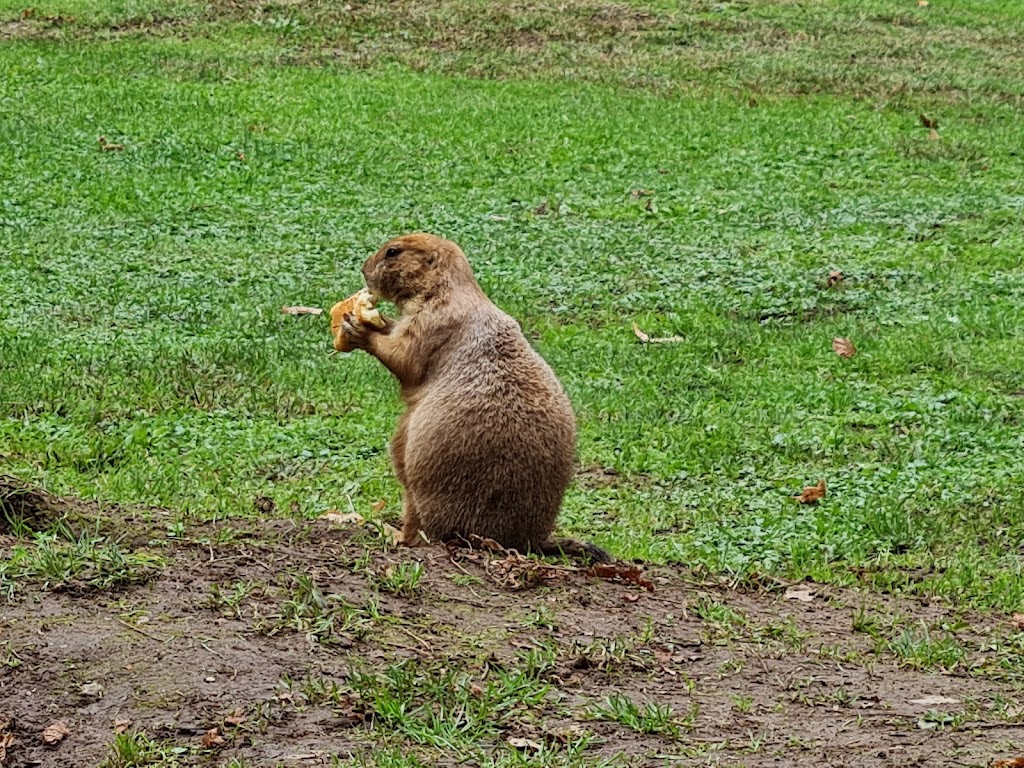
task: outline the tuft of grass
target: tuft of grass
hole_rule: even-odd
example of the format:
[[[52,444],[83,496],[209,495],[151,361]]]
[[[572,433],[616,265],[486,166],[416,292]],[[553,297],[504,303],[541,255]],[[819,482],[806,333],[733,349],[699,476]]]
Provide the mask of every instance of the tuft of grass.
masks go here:
[[[378,672],[354,671],[348,683],[367,709],[367,713],[374,727],[398,734],[415,743],[440,748],[451,748],[495,738],[501,729],[515,723],[520,716],[543,709],[547,704],[552,691],[549,684],[519,668],[492,667],[487,680],[476,682],[467,674],[438,661],[426,662],[407,660]]]
[[[14,598],[19,584],[23,582],[37,582],[44,588],[60,588],[71,585],[101,590],[116,589],[149,581],[164,564],[164,558],[156,553],[143,550],[131,551],[125,550],[118,541],[102,535],[85,532],[75,533],[66,523],[60,522],[48,531],[35,533],[31,542],[14,544],[8,558],[0,563],[0,594],[9,600]]]
[[[143,733],[136,731],[128,731],[116,735],[108,756],[101,764],[101,768],[178,768],[191,763],[190,757],[196,752],[193,748],[151,739]]]
[[[962,664],[966,658],[966,650],[952,637],[933,637],[927,626],[922,625],[918,628],[905,628],[898,635],[884,643],[884,648],[895,655],[906,665],[923,669],[939,668],[951,671]]]
[[[291,576],[292,584],[276,615],[258,623],[259,630],[272,635],[284,630],[296,631],[304,634],[312,641],[324,644],[345,644],[350,638],[360,639],[382,618],[377,605],[372,601],[361,607],[350,603],[338,594],[324,595],[314,578],[307,574],[295,574]]]
[[[681,727],[692,725],[698,711],[696,705],[685,718],[678,718],[671,706],[648,702],[641,707],[628,697],[621,694],[614,694],[605,698],[602,703],[593,705],[587,710],[587,716],[596,719],[617,722],[636,732],[660,735],[673,741],[680,737]]]
[[[373,582],[379,590],[389,593],[406,597],[414,597],[418,592],[421,579],[424,573],[423,565],[418,562],[403,562],[395,564],[389,564],[380,572],[374,575]]]

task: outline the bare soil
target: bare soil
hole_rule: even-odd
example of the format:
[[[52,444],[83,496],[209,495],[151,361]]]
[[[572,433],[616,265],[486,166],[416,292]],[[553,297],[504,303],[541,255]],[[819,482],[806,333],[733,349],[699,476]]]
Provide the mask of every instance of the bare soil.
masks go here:
[[[0,605],[0,738],[9,735],[5,766],[99,766],[109,755],[116,730],[140,731],[162,742],[190,748],[182,764],[224,765],[234,756],[249,766],[330,764],[331,755],[365,754],[382,739],[373,717],[353,696],[315,698],[298,681],[328,681],[344,692],[353,669],[377,670],[409,659],[459,669],[482,680],[495,665],[520,663],[524,648],[555,648],[554,665],[543,672],[557,699],[503,735],[544,742],[585,729],[597,736],[590,748],[594,758],[622,755],[628,765],[881,766],[989,765],[997,758],[1013,757],[1022,736],[1020,680],[1002,668],[995,650],[1002,629],[995,618],[955,613],[949,607],[809,584],[735,588],[677,568],[646,568],[655,590],[562,565],[528,566],[500,554],[431,548],[394,551],[367,527],[274,519],[200,525],[172,539],[157,511],[103,513],[69,501],[74,521],[118,531],[123,548],[161,552],[167,564],[143,584],[105,592],[83,583],[19,584],[15,601]],[[951,634],[968,652],[953,669],[914,669],[853,624],[858,616],[899,622],[899,626],[962,626]],[[324,596],[337,595],[354,607],[377,602],[380,618],[367,630],[297,631],[281,619],[302,575],[310,576]],[[585,719],[584,708],[614,693],[669,706],[692,721],[677,738],[635,732],[620,723]],[[422,562],[425,575],[409,597],[388,593],[380,585],[397,564]],[[54,721],[65,721],[70,734],[54,746],[44,743],[42,731]],[[0,531],[0,555],[7,558],[22,539]],[[241,582],[250,585],[237,602],[211,598],[218,587],[222,598]],[[225,743],[201,750],[202,736],[215,727]],[[49,515],[60,505],[49,496],[37,500]]]

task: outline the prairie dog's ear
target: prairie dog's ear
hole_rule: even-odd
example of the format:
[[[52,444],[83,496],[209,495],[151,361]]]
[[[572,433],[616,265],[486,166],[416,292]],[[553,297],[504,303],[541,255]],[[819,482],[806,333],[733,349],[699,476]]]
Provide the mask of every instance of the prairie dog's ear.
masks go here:
[[[432,267],[436,266],[439,260],[440,256],[439,252],[437,250],[433,250],[428,254],[427,261],[427,265],[432,268]]]

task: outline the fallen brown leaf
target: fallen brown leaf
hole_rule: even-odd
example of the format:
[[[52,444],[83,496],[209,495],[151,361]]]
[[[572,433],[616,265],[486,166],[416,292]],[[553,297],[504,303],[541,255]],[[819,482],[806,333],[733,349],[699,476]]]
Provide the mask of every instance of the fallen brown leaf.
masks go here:
[[[0,763],[2,763],[6,758],[8,748],[12,746],[14,742],[14,738],[13,734],[7,733],[0,733]]]
[[[236,158],[240,161],[245,161],[246,157],[245,153],[241,151],[236,152]]]
[[[844,281],[845,277],[842,271],[836,270],[830,271],[826,280],[826,287],[831,288]]]
[[[515,551],[511,551],[503,558],[492,558],[485,562],[485,573],[496,584],[504,589],[515,590],[522,590],[537,586],[546,585],[559,579],[566,578],[577,569],[547,564],[542,561],[525,557]]]
[[[634,335],[643,343],[678,343],[684,341],[684,338],[679,336],[663,337],[652,337],[644,331],[634,322],[632,325]]]
[[[799,503],[806,504],[815,504],[826,496],[827,489],[825,480],[821,479],[816,486],[811,486],[805,487],[800,495],[794,497]]]
[[[644,577],[642,569],[637,566],[626,563],[600,563],[592,565],[586,572],[588,575],[610,580],[618,578],[641,587],[650,592],[654,592],[654,585],[650,580]]]
[[[511,746],[517,749],[530,749],[538,751],[543,747],[540,743],[524,738],[511,737],[507,739],[507,743]]]
[[[814,594],[810,587],[800,585],[787,588],[784,597],[785,599],[796,600],[802,602],[812,602],[814,598]]]
[[[374,512],[378,513],[382,511],[386,507],[387,503],[386,499],[381,499],[371,504],[371,508]]]
[[[131,724],[131,720],[127,718],[119,718],[114,720],[114,730],[115,734],[121,734],[125,733]]]
[[[630,603],[635,603],[639,601],[641,595],[632,593],[622,595],[621,599],[625,602]]]
[[[259,496],[254,499],[254,507],[260,512],[264,514],[273,514],[277,508],[276,502],[271,498],[264,496]]]
[[[538,206],[534,210],[534,214],[539,216],[548,214],[549,208],[548,201],[544,201]]]
[[[1019,613],[1013,615],[1011,619],[1011,625],[1018,631],[1024,631],[1024,613]]]
[[[61,741],[71,733],[65,721],[56,721],[45,728],[42,733],[42,738],[45,743],[49,745],[55,745]]]
[[[381,523],[379,527],[379,531],[382,537],[386,540],[389,545],[396,547],[401,543],[401,533],[397,528],[386,523]]]
[[[653,190],[643,189],[635,189],[630,193],[632,198],[637,199],[644,197],[649,197],[654,194]]]
[[[320,516],[320,519],[333,524],[346,526],[351,525],[363,525],[366,521],[362,516],[354,512],[346,513],[342,513],[335,510],[330,510]]]
[[[297,306],[287,306],[282,306],[281,312],[284,314],[295,316],[308,315],[320,316],[324,310],[320,308]]]
[[[225,717],[224,721],[226,724],[235,726],[240,725],[248,719],[245,714],[237,710]]]
[[[33,17],[35,14],[37,9],[34,7],[27,7],[22,12],[22,18],[27,19]]]
[[[95,682],[90,682],[81,686],[79,690],[82,695],[98,698],[102,698],[104,690],[102,684]]]
[[[929,0],[917,0],[917,3],[918,7],[927,7],[929,4]]]
[[[837,337],[833,339],[832,348],[838,356],[845,358],[852,358],[856,353],[856,347],[850,339]]]
[[[223,737],[218,732],[218,728],[215,727],[206,732],[202,738],[202,744],[205,749],[210,749],[224,745],[226,743]]]
[[[122,144],[109,142],[105,136],[101,135],[98,139],[99,146],[101,151],[124,151],[124,145]]]

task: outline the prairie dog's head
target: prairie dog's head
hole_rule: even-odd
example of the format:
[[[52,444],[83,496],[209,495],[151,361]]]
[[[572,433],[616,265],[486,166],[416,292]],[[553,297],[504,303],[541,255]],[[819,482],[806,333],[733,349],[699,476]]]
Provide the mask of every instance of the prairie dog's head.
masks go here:
[[[461,249],[453,242],[430,234],[418,233],[403,236],[390,240],[365,262],[362,271],[367,288],[374,294],[399,306],[414,300],[424,301],[444,293],[462,282],[477,286],[469,264]]]

